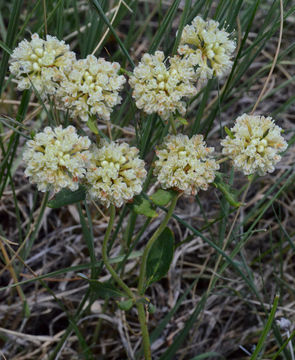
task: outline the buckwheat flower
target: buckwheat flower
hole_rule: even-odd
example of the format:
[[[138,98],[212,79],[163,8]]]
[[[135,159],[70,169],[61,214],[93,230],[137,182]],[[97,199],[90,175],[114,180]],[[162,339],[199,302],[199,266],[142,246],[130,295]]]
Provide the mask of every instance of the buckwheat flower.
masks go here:
[[[119,63],[115,62],[111,63],[101,58],[97,58],[92,55],[88,55],[86,59],[76,61],[61,83],[61,87],[59,93],[59,97],[63,106],[69,110],[71,117],[80,117],[82,121],[87,121],[91,115],[96,115],[104,120],[110,120],[110,115],[116,105],[121,103],[121,97],[119,93],[127,79],[122,75],[118,75],[120,68]]]
[[[156,175],[162,187],[165,189],[173,188],[183,192],[188,195],[194,195],[200,190],[207,190],[209,183],[213,183],[215,176],[215,170],[219,170],[219,166],[211,155],[214,150],[212,147],[207,147],[202,135],[194,135],[190,140],[188,136],[181,134],[177,135],[168,135],[157,149],[156,154],[158,158],[155,162],[154,175]]]
[[[229,39],[230,34],[223,29],[219,29],[219,23],[213,20],[205,21],[200,17],[198,16],[193,19],[192,24],[184,27],[181,37],[180,44],[178,48],[178,53],[188,58],[192,65],[196,67],[196,74],[199,78],[201,83],[205,83],[206,81],[214,76],[221,78],[228,74],[231,68],[233,63],[231,59],[236,46],[235,42]]]
[[[156,113],[164,119],[168,119],[170,115],[177,111],[184,116],[186,109],[186,105],[182,98],[187,97],[191,97],[195,95],[197,91],[193,84],[195,80],[195,75],[194,70],[189,61],[178,56],[173,57],[168,59],[170,65],[166,65],[164,61],[164,53],[156,50],[155,55],[144,54],[138,66],[134,69],[133,76],[131,76],[129,82],[134,91],[132,95],[136,102],[136,106],[148,114]]]
[[[23,155],[23,159],[26,165],[25,175],[30,178],[30,182],[37,184],[38,190],[44,192],[52,189],[55,193],[64,188],[68,188],[73,191],[78,189],[79,181],[84,178],[90,157],[89,149],[90,141],[88,137],[82,137],[77,134],[76,130],[72,125],[64,129],[60,126],[55,128],[46,127],[43,132],[36,134],[33,140],[27,141],[27,147]]]
[[[274,121],[271,117],[257,116],[244,114],[237,118],[234,127],[229,130],[233,133],[220,142],[223,147],[222,153],[232,159],[234,167],[243,172],[246,176],[256,172],[260,175],[264,175],[268,172],[273,172],[275,168],[275,164],[279,162],[281,158],[279,154],[287,148],[287,143],[281,135],[282,130],[279,126],[275,125]]]
[[[133,199],[133,197],[142,192],[142,185],[146,175],[146,171],[144,167],[144,161],[138,158],[138,154],[139,150],[135,147],[131,147],[126,143],[121,143],[121,144],[113,142],[109,143],[104,141],[99,149],[96,146],[92,152],[92,160],[86,175],[89,186],[89,193],[92,198],[97,199],[108,208],[110,204],[120,207],[125,203]]]
[[[38,34],[33,34],[31,40],[31,41],[24,40],[20,42],[11,55],[11,64],[9,70],[15,77],[18,84],[18,89],[22,91],[31,88],[32,83],[43,99],[48,95],[55,94],[59,83],[63,76],[63,72],[71,67],[72,62],[75,60],[75,54],[69,50],[69,46],[63,41],[60,41],[55,37],[48,35],[46,36],[46,40],[41,39]]]

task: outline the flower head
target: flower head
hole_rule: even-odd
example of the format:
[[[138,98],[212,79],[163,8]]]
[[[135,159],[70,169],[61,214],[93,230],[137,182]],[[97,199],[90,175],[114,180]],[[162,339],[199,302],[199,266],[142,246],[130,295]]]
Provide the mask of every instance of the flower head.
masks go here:
[[[144,54],[139,64],[134,70],[133,76],[131,76],[129,82],[133,90],[133,97],[136,101],[136,105],[139,109],[143,109],[147,114],[158,113],[163,119],[167,119],[170,115],[178,111],[181,115],[185,114],[186,109],[185,102],[181,100],[185,97],[192,97],[197,93],[197,89],[192,85],[195,78],[194,69],[186,59],[182,59],[178,56],[169,58],[170,66],[166,66],[164,59],[164,53],[156,50],[155,55]]]
[[[199,189],[207,190],[208,184],[213,182],[215,177],[215,170],[219,170],[219,166],[210,154],[215,150],[211,147],[207,148],[202,135],[194,135],[190,140],[187,135],[180,134],[178,135],[169,135],[165,138],[163,143],[156,152],[158,159],[155,163],[154,173],[164,189],[174,188],[188,194],[196,194]]]
[[[68,188],[73,191],[78,189],[78,181],[85,176],[87,164],[90,158],[90,154],[88,150],[90,145],[90,141],[88,137],[82,137],[77,135],[76,130],[72,125],[64,129],[60,126],[55,128],[46,127],[43,132],[37,133],[33,140],[27,141],[27,148],[23,155],[23,159],[26,164],[25,176],[30,177],[31,183],[36,183],[39,191],[44,192],[50,188],[57,192],[63,188]]]
[[[48,95],[55,94],[59,83],[63,76],[63,72],[71,67],[72,62],[75,60],[75,54],[69,50],[69,46],[63,41],[60,41],[55,37],[48,35],[46,36],[46,40],[41,39],[38,34],[33,34],[31,41],[24,40],[19,43],[17,48],[15,48],[11,56],[10,72],[15,76],[18,84],[18,88],[20,91],[31,88],[32,83],[42,98],[44,98]]]
[[[92,153],[92,158],[91,165],[88,170],[86,175],[89,186],[90,197],[98,199],[107,207],[112,204],[119,208],[126,202],[132,200],[135,195],[139,194],[142,190],[142,186],[146,173],[143,160],[139,159],[138,154],[138,149],[134,147],[130,147],[127,143],[121,143],[121,144],[113,142],[109,143],[104,141],[100,148],[95,148]]]
[[[202,84],[214,76],[222,78],[229,72],[233,64],[231,58],[236,46],[234,41],[229,39],[229,34],[223,28],[221,31],[218,27],[219,23],[213,20],[205,21],[200,17],[198,16],[193,19],[192,24],[184,27],[181,37],[180,44],[178,48],[178,53],[185,56],[190,61],[193,66],[196,66],[196,73]]]
[[[119,63],[112,63],[107,61],[102,58],[97,58],[92,55],[88,55],[86,59],[75,61],[71,69],[61,83],[61,87],[58,95],[62,106],[69,110],[72,117],[78,116],[84,121],[88,121],[90,115],[96,115],[105,120],[110,120],[110,115],[115,105],[120,104],[121,100],[121,96],[119,96],[119,92],[122,88],[127,79],[122,75],[118,75],[120,68]]]
[[[273,172],[275,168],[274,166],[282,157],[278,154],[287,148],[287,143],[281,135],[282,130],[279,126],[275,125],[271,117],[257,116],[244,114],[237,118],[234,127],[231,129],[232,135],[227,137],[223,140],[221,142],[223,149],[222,153],[230,157],[233,161],[235,167],[246,175],[254,174],[257,171],[259,175],[264,175],[268,172]]]

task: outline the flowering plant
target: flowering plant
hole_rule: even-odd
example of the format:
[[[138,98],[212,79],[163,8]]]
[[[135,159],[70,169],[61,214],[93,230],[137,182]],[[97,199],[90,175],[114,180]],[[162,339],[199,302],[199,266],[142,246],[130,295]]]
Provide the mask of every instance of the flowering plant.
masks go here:
[[[15,88],[23,93],[19,112],[12,128],[18,139],[22,136],[26,137],[19,159],[24,175],[35,189],[43,193],[40,215],[31,240],[30,233],[13,256],[25,264],[47,207],[57,209],[67,207],[78,224],[73,225],[74,232],[82,229],[87,249],[79,254],[74,245],[69,247],[76,257],[90,257],[89,263],[77,265],[79,271],[75,279],[87,287],[87,292],[73,316],[57,297],[69,319],[69,327],[52,351],[50,359],[55,358],[74,330],[87,356],[89,348],[96,346],[103,331],[101,324],[109,316],[101,313],[110,309],[123,315],[124,331],[118,326],[128,358],[135,359],[144,355],[146,360],[159,357],[153,354],[151,331],[163,330],[163,323],[157,328],[154,304],[150,301],[159,281],[166,277],[172,284],[174,273],[170,270],[184,254],[192,236],[209,245],[217,254],[208,278],[207,289],[200,299],[200,306],[205,303],[225,269],[230,265],[247,282],[251,273],[246,265],[244,270],[234,257],[239,256],[246,261],[241,250],[247,239],[242,233],[244,223],[246,203],[249,199],[248,193],[255,181],[276,171],[288,146],[283,130],[271,116],[259,114],[256,109],[265,94],[264,87],[252,110],[243,103],[224,114],[231,103],[232,90],[243,77],[243,67],[236,69],[248,52],[242,50],[245,42],[241,30],[223,21],[223,2],[217,6],[215,20],[203,18],[195,11],[189,14],[190,2],[186,2],[179,26],[168,46],[157,40],[161,33],[157,33],[153,44],[127,50],[125,46],[134,34],[122,41],[122,34],[113,29],[122,2],[120,1],[111,23],[98,2],[94,0],[95,8],[109,28],[91,54],[86,43],[78,48],[76,41],[67,42],[47,33],[47,28],[20,41],[11,52],[9,70],[11,77],[16,84]],[[93,322],[91,313],[96,302],[102,297],[104,301],[88,347],[79,328],[82,314]],[[191,219],[203,217],[203,224],[194,227],[178,209],[191,204],[199,209],[201,213],[191,215]],[[178,356],[172,344],[160,359],[165,360]],[[130,343],[128,333],[138,334],[140,329],[141,341],[136,345]],[[185,235],[181,240],[172,232],[173,220],[180,234],[185,227]],[[15,281],[15,272],[2,248],[4,260]],[[207,213],[211,205],[220,210],[213,220]],[[19,122],[31,105],[36,108],[23,123]],[[8,164],[10,154],[3,146],[3,164]],[[110,30],[110,49],[101,47]],[[170,300],[171,318],[179,302]],[[178,339],[175,344],[185,339],[187,334],[184,326]],[[114,38],[118,43],[121,51],[113,52],[112,44]],[[173,11],[173,5],[162,23],[167,23]],[[233,220],[226,235],[227,222],[233,213]],[[8,168],[7,179],[11,178],[14,168]],[[219,223],[219,237],[212,226]],[[208,228],[211,236],[204,236],[203,230]],[[197,267],[198,256],[191,261]],[[129,315],[137,318],[137,323],[129,319]],[[68,34],[65,38],[70,40],[75,34]],[[237,26],[244,28],[238,17]],[[24,304],[22,290],[17,287]],[[60,225],[65,220],[62,216],[58,220]],[[56,233],[64,231],[56,227]],[[239,179],[236,187],[235,177]]]

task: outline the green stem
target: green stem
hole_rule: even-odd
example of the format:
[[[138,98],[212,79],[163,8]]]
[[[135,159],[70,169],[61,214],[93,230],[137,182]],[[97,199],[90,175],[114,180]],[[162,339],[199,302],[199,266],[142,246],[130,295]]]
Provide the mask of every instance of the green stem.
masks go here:
[[[151,353],[150,339],[146,319],[144,304],[139,302],[136,305],[138,312],[138,316],[140,324],[142,335],[143,346],[144,350],[144,354],[145,360],[152,360]]]
[[[172,114],[169,119],[172,129],[174,135],[177,135],[177,131],[175,123],[173,116]]]
[[[99,336],[103,320],[103,318],[99,318],[97,323],[95,329],[92,341],[92,344],[96,345]],[[106,311],[109,303],[109,299],[106,299],[103,305],[102,312],[103,315]]]
[[[175,193],[171,201],[169,208],[163,221],[159,227],[155,232],[148,242],[144,250],[141,262],[140,272],[138,286],[138,292],[140,296],[144,296],[145,286],[145,282],[146,264],[149,252],[152,246],[157,239],[161,234],[165,228],[172,215],[176,205],[179,195],[180,194]],[[145,360],[151,360],[151,354],[150,339],[148,330],[148,326],[146,320],[144,304],[140,302],[137,302],[136,305],[138,312],[138,316],[141,328],[143,343],[144,350]]]
[[[179,195],[178,193],[175,193],[171,201],[169,208],[163,221],[148,242],[144,250],[144,251],[141,262],[140,272],[138,285],[138,289],[139,295],[143,295],[144,293],[144,284],[146,268],[146,264],[148,255],[151,248],[154,243],[163,231],[165,228],[172,215],[178,199]]]
[[[130,77],[133,76],[133,73],[121,67],[120,70],[120,72]]]
[[[118,284],[126,293],[129,297],[135,301],[135,297],[133,293],[130,289],[119,276],[110,264],[109,261],[107,253],[107,245],[110,238],[110,236],[114,221],[116,211],[114,205],[111,205],[110,208],[111,212],[110,213],[110,217],[108,225],[103,242],[102,253],[103,262],[113,278]]]

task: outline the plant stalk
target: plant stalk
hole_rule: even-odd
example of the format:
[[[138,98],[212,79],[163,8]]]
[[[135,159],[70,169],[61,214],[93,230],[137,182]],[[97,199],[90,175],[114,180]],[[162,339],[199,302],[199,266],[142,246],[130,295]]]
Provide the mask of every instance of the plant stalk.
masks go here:
[[[102,251],[102,255],[103,261],[107,269],[110,273],[113,278],[118,284],[126,293],[129,297],[135,301],[135,297],[133,293],[130,289],[119,276],[110,264],[109,261],[107,251],[108,246],[108,242],[110,238],[111,231],[113,226],[115,215],[116,210],[114,205],[110,205],[110,217],[107,229],[105,235],[103,243]]]
[[[174,135],[177,135],[177,130],[173,115],[171,115],[169,119],[171,127],[172,127],[172,131]]]
[[[143,346],[144,350],[144,354],[145,360],[152,360],[151,353],[150,339],[146,318],[144,306],[144,304],[140,302],[139,301],[136,305],[138,312],[138,317],[140,324],[141,329]]]
[[[169,208],[163,221],[159,227],[155,232],[148,242],[144,250],[141,262],[140,272],[138,286],[138,292],[140,296],[144,296],[145,286],[145,282],[146,264],[149,252],[152,246],[157,239],[161,234],[165,228],[172,215],[176,205],[178,198],[180,194],[175,193],[171,201]],[[138,312],[138,316],[140,324],[142,336],[144,352],[145,360],[151,360],[151,351],[150,340],[146,318],[145,313],[144,304],[141,302],[137,302],[136,305]]]
[[[167,224],[171,217],[175,208],[178,198],[181,194],[175,193],[171,201],[169,208],[163,221],[156,231],[155,231],[153,235],[149,240],[144,250],[144,251],[141,262],[140,272],[138,285],[138,289],[139,295],[143,295],[144,293],[144,284],[146,268],[146,264],[148,255],[151,248],[154,243],[161,234],[167,225]]]

